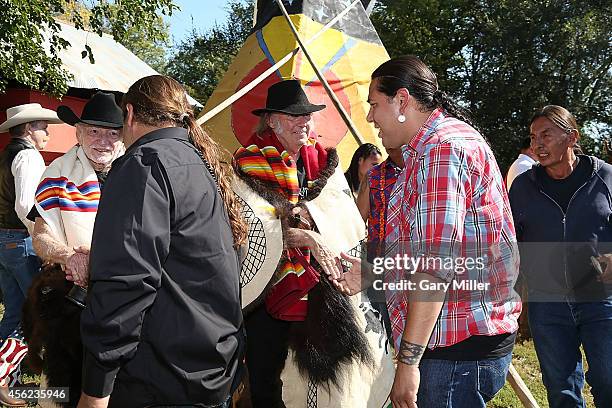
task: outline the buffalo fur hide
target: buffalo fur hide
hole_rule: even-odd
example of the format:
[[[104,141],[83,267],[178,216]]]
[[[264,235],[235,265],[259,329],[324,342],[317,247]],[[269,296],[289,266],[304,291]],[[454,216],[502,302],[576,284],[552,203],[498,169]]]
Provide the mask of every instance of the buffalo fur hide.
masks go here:
[[[327,279],[323,278],[308,294],[308,312],[305,322],[292,322],[290,332],[289,345],[295,352],[295,360],[298,368],[302,374],[317,384],[329,385],[331,383],[339,387],[343,374],[342,366],[354,363],[360,363],[370,367],[374,367],[374,361],[364,331],[357,323],[355,311],[349,299],[344,295],[335,290]]]
[[[305,322],[291,322],[289,346],[294,350],[297,367],[304,376],[325,387],[331,383],[339,387],[343,374],[342,366],[353,362],[373,366],[374,362],[364,332],[357,323],[355,312],[348,297],[336,291],[326,279],[321,280],[308,294],[308,312]],[[288,227],[292,227],[290,219],[291,209],[296,206],[279,193],[267,182],[253,178],[236,168],[239,177],[254,191],[274,207],[283,227],[283,232]],[[336,149],[329,149],[326,168],[321,170],[318,178],[309,190],[306,198],[299,201],[297,206],[303,206],[304,202],[314,199],[320,194],[337,167],[339,160]],[[311,256],[313,266],[321,273],[321,268]],[[263,299],[271,286],[270,282],[267,289],[259,299]],[[253,303],[249,309],[253,310]]]
[[[44,267],[42,272],[35,277],[29,289],[23,309],[22,324],[25,339],[29,348],[25,361],[35,373],[44,373],[47,379],[47,387],[69,387],[70,402],[57,403],[64,407],[76,407],[80,396],[81,384],[82,354],[82,346],[80,334],[80,320],[81,308],[64,298],[73,284],[65,279],[65,274],[59,265],[49,265]]]
[[[286,199],[286,198],[276,191],[276,187],[265,181],[254,178],[240,170],[239,168],[235,168],[238,177],[246,183],[250,188],[267,201],[274,207],[283,221],[283,215],[289,214],[291,209],[295,206]],[[327,164],[325,168],[320,171],[318,179],[313,184],[309,190],[306,198],[302,200],[298,204],[314,199],[319,195],[327,183],[328,179],[333,175],[339,162],[339,158],[335,149],[328,149]]]

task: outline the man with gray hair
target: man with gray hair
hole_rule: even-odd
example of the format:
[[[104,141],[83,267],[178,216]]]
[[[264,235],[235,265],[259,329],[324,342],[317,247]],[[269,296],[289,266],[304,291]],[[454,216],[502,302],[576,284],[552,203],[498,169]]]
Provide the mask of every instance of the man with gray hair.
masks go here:
[[[54,111],[42,108],[41,104],[31,103],[8,108],[6,112],[7,119],[0,126],[0,133],[8,131],[11,138],[5,149],[0,154],[0,285],[4,299],[4,312],[0,326],[0,343],[4,344],[7,339],[18,327],[22,305],[33,277],[39,272],[40,262],[34,252],[30,235],[33,224],[25,218],[33,205],[36,187],[45,168],[45,163],[39,151],[45,147],[49,139],[48,123],[61,123]],[[7,385],[3,381],[0,385],[0,402],[10,406],[24,402],[9,398]]]
[[[62,265],[65,269],[67,279],[85,287],[87,283],[88,254],[101,191],[113,161],[125,151],[121,133],[123,116],[113,94],[98,92],[88,101],[80,118],[68,106],[59,106],[58,111],[59,118],[69,125],[75,126],[78,144],[71,149],[63,156],[54,161],[44,173],[37,190],[35,208],[28,217],[34,221],[33,242],[37,254],[44,260]]]
[[[85,105],[80,118],[68,106],[59,106],[57,115],[60,120],[75,127],[78,144],[49,165],[42,175],[38,175],[31,190],[33,199],[29,207],[34,206],[27,216],[26,222],[33,225],[32,229],[31,246],[42,260],[61,265],[66,274],[66,278],[83,287],[87,287],[87,272],[89,247],[101,189],[108,171],[114,159],[123,153],[124,149],[121,135],[122,113],[115,101],[114,95],[98,92]],[[19,339],[10,339],[14,344],[0,349],[0,384],[12,385],[19,374],[19,365],[28,349],[27,345]],[[57,351],[46,344],[42,344],[45,348],[45,358]],[[50,319],[35,319],[34,325],[47,324]],[[38,330],[24,330],[27,342],[31,341],[30,335]],[[30,307],[33,301],[31,292],[26,301]],[[35,286],[38,279],[45,279],[43,275],[33,281]],[[48,386],[46,376],[40,379]],[[13,349],[19,347],[20,353],[14,353]],[[86,294],[84,290],[76,293]],[[80,376],[80,372],[73,375]]]

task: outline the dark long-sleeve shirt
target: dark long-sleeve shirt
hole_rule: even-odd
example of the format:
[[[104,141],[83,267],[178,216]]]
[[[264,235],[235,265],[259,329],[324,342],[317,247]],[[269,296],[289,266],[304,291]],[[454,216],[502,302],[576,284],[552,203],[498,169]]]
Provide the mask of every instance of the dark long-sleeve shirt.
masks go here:
[[[128,148],[124,156],[116,160],[109,174],[95,223],[90,260],[90,284],[87,306],[80,319],[84,353],[83,391],[89,395],[99,397],[111,394],[111,406],[136,407],[160,404],[219,404],[229,396],[231,384],[242,360],[243,343],[238,264],[228,219],[214,181],[195,150],[188,142],[187,132],[180,128],[165,128],[145,135]]]

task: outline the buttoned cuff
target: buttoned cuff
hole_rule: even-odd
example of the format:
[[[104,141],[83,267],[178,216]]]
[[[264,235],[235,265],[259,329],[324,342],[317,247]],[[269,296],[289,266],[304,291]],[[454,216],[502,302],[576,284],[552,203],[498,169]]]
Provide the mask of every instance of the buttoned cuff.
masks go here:
[[[110,395],[113,389],[115,378],[120,368],[121,367],[110,367],[101,363],[89,352],[85,351],[84,354],[83,368],[82,389],[85,394],[93,397],[102,398]]]

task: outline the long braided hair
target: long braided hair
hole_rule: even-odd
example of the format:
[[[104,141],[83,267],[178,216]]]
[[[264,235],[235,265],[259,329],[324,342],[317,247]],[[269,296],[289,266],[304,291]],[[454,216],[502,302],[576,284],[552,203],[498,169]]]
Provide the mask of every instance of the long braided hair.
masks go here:
[[[135,82],[124,96],[123,101],[123,110],[128,102],[134,107],[134,118],[144,124],[151,126],[163,126],[172,125],[188,129],[190,139],[208,164],[213,176],[216,180],[227,213],[230,221],[235,248],[246,242],[247,232],[247,226],[241,214],[241,208],[231,187],[231,183],[233,179],[233,171],[219,160],[222,155],[222,148],[198,125],[194,116],[192,107],[188,103],[185,90],[177,81],[167,76],[153,75],[141,79]]]
[[[425,112],[441,107],[450,115],[468,124],[478,130],[466,111],[455,101],[444,92],[440,90],[435,73],[417,57],[413,55],[406,55],[391,59],[380,65],[372,74],[372,79],[377,79],[377,90],[389,97],[394,97],[399,89],[406,88],[419,104]]]

